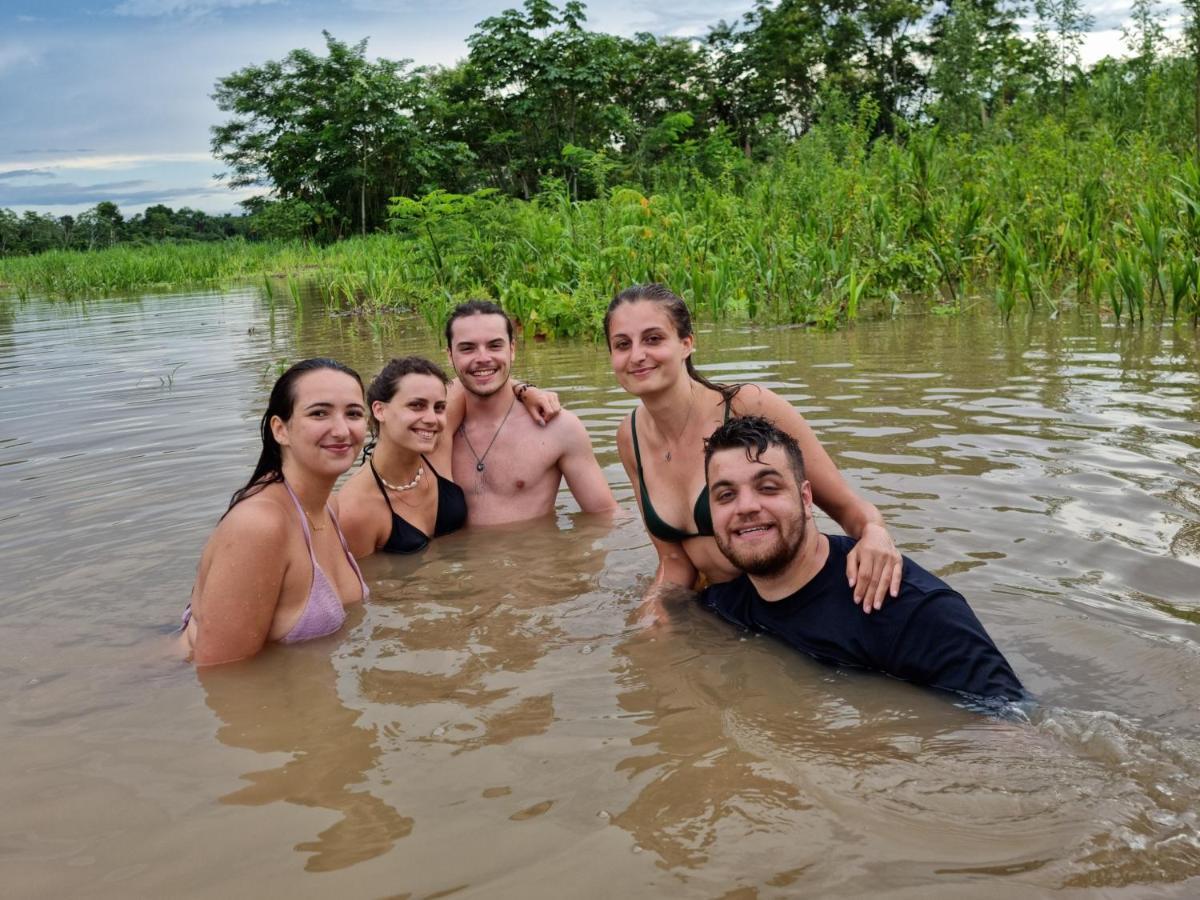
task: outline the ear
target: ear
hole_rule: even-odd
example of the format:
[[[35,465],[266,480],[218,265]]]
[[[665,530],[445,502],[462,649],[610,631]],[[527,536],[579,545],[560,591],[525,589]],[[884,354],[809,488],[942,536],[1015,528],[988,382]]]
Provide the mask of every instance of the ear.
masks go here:
[[[695,349],[695,342],[694,335],[690,335],[680,340],[685,346],[685,358],[690,357]]]
[[[811,483],[807,479],[802,482],[800,489],[800,498],[803,506],[811,517],[812,511],[813,500]]]
[[[269,426],[276,441],[281,447],[289,445],[288,433],[286,424],[277,414],[270,419]]]
[[[371,407],[372,415],[377,422],[382,424],[386,416],[387,404],[382,401],[377,400],[372,402]]]

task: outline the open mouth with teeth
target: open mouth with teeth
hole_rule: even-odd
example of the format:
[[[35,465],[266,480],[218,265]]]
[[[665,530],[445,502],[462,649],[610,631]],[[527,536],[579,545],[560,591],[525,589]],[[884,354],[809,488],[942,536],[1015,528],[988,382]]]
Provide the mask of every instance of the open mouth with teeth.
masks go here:
[[[738,538],[749,539],[753,540],[774,530],[774,526],[767,523],[759,523],[742,527],[733,530],[733,535]]]

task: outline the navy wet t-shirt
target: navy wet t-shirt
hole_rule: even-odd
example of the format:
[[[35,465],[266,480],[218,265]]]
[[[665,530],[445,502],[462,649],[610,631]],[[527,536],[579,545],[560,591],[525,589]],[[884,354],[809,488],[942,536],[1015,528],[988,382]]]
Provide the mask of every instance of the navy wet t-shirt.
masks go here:
[[[899,597],[886,597],[882,608],[867,615],[853,601],[853,591],[846,579],[846,557],[856,542],[848,537],[829,535],[829,557],[820,572],[796,593],[773,603],[759,597],[747,575],[706,589],[700,601],[732,623],[779,637],[793,647],[826,663],[875,669],[904,680],[986,698],[1022,699],[1026,695],[1020,682],[961,594],[905,556]]]

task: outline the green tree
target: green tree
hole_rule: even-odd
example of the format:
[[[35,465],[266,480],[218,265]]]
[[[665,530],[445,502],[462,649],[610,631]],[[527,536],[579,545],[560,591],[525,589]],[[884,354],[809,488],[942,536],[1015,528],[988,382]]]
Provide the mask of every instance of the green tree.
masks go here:
[[[509,9],[480,23],[467,40],[471,52],[455,85],[459,136],[468,143],[494,186],[529,199],[537,192],[543,175],[570,176],[561,152],[569,145],[595,151],[621,142],[632,117],[616,100],[627,56],[623,39],[585,30],[585,5],[571,0],[560,10],[547,0],[526,0],[522,10]]]
[[[1094,17],[1083,9],[1082,0],[1035,0],[1035,8],[1038,18],[1035,30],[1039,44],[1043,49],[1049,63],[1050,75],[1057,83],[1062,113],[1066,114],[1068,95],[1068,80],[1080,72],[1081,50],[1085,33],[1089,31],[1094,23]]]
[[[440,183],[454,180],[454,169],[463,161],[465,148],[441,137],[440,129],[431,127],[428,103],[428,85],[423,69],[410,70],[408,61],[366,60],[366,40],[350,46],[325,33],[327,55],[321,56],[306,50],[293,50],[284,60],[251,66],[219,80],[213,97],[222,111],[234,114],[231,120],[212,129],[214,154],[230,167],[229,179],[232,186],[269,185],[278,199],[302,201],[318,211],[329,209],[334,214],[320,218],[323,233],[334,238],[349,229],[365,232],[383,225],[388,196],[420,193]]]
[[[1191,58],[1193,82],[1193,124],[1194,152],[1197,163],[1200,164],[1200,0],[1182,0],[1185,16],[1183,35],[1183,46]]]
[[[880,111],[876,126],[880,132],[891,133],[907,113],[924,86],[920,58],[926,50],[924,36],[919,26],[932,6],[931,0],[779,0],[757,0],[756,8],[744,17],[742,39],[746,70],[765,80],[774,96],[773,110],[781,123],[796,136],[806,130],[820,113],[822,96],[839,97],[839,106],[855,110],[863,98],[870,96]]]
[[[986,126],[1000,109],[1011,104],[1025,88],[1032,62],[1027,43],[1021,38],[1017,18],[1021,8],[1001,0],[953,0],[931,19],[928,49],[931,58],[930,83],[933,93],[930,111],[946,131],[977,130]]]

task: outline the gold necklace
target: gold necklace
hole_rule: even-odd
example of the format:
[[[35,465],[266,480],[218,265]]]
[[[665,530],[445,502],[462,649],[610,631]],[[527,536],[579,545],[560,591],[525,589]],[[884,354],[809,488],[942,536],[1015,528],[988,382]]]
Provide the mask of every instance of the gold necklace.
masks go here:
[[[692,391],[689,385],[689,400],[687,412],[684,423],[674,443],[678,443],[685,433],[689,423],[692,410],[695,405],[692,395]],[[664,455],[665,461],[669,462],[672,460],[673,450],[668,448]],[[666,437],[666,432],[660,424],[659,428]]]

